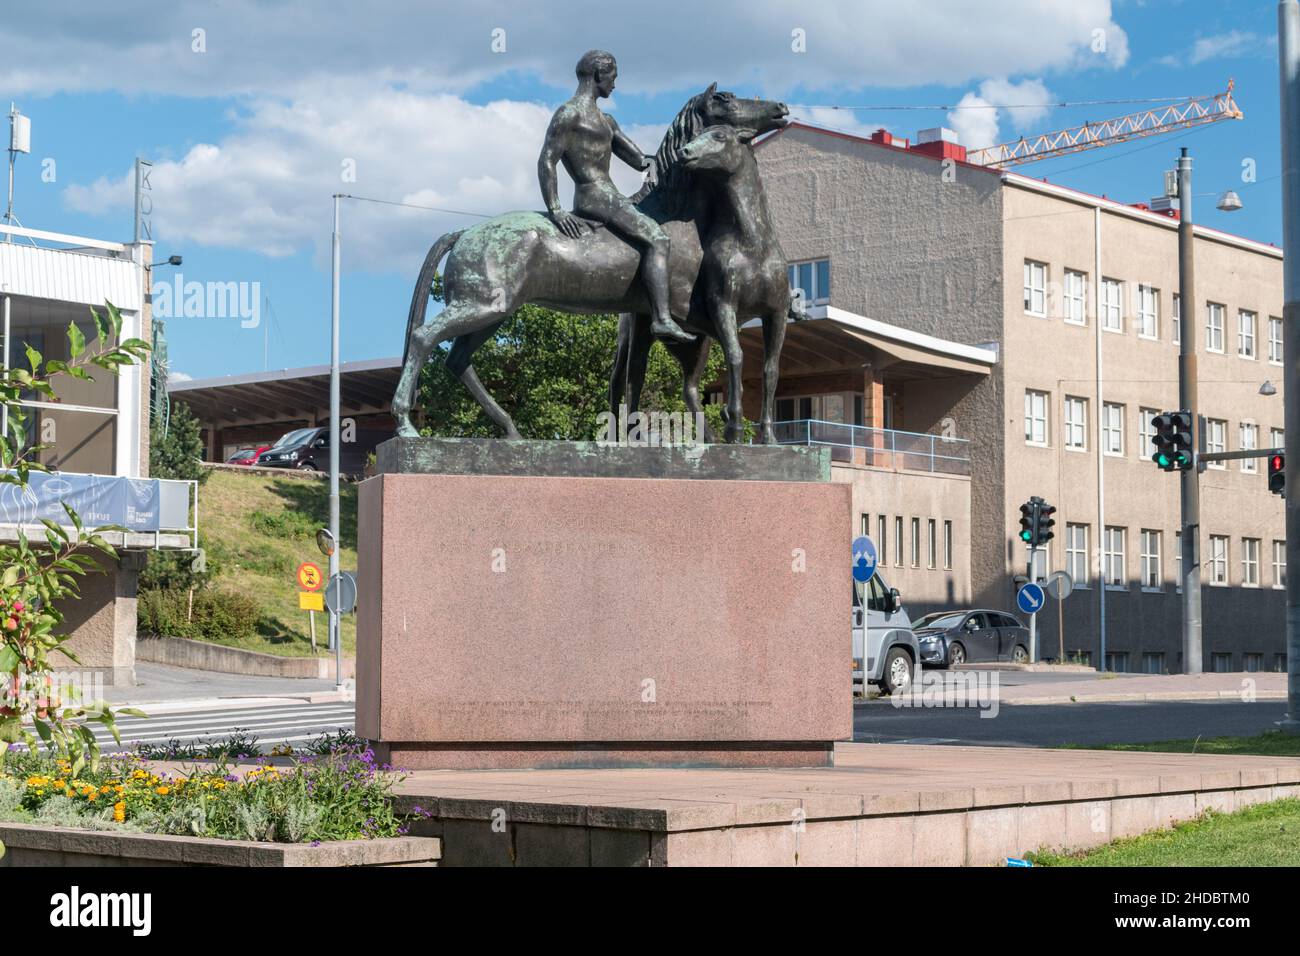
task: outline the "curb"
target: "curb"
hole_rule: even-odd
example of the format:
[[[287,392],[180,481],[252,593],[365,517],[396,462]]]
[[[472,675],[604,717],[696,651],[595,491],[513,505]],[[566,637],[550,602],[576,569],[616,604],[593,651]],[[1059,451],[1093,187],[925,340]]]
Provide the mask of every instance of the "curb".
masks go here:
[[[1240,691],[1214,691],[1159,692],[1120,694],[1085,694],[1050,696],[1015,699],[1002,699],[1000,703],[1007,706],[1060,704],[1077,703],[1209,701],[1242,699]],[[1288,698],[1286,692],[1265,690],[1254,693],[1254,701],[1284,701]]]

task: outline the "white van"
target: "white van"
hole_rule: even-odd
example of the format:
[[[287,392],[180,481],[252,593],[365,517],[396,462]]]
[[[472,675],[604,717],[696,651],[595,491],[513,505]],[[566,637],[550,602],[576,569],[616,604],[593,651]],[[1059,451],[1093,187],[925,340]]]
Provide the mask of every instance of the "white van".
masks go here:
[[[883,694],[890,694],[909,685],[919,664],[919,647],[897,589],[889,588],[878,571],[862,588],[866,604],[864,608],[855,583],[853,587],[852,626],[852,655],[853,681],[855,685],[876,684]]]

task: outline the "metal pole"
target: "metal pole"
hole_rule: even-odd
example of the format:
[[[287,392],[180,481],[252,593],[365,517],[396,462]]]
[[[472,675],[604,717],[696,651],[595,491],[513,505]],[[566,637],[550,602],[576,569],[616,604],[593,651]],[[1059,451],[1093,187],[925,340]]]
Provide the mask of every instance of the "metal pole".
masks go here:
[[[1029,659],[1030,663],[1037,663],[1037,629],[1036,624],[1037,612],[1029,615],[1030,619],[1030,624],[1029,628],[1030,636]],[[1037,583],[1036,565],[1037,547],[1032,545],[1028,548],[1028,578],[1030,583]]]
[[[334,194],[334,225],[332,239],[332,274],[330,404],[330,476],[329,512],[330,530],[336,544],[329,558],[329,578],[334,583],[339,575],[339,550],[341,546],[339,505],[340,425],[340,359],[339,348],[340,326],[340,265],[341,257],[340,214],[341,194]],[[331,610],[329,619],[330,639],[335,649],[336,663],[336,689],[343,690],[341,626],[339,613]],[[335,584],[336,597],[341,589]]]
[[[1101,241],[1101,209],[1099,205],[1094,207],[1094,309],[1096,401],[1094,412],[1096,423],[1097,541],[1099,561],[1098,568],[1099,657],[1096,669],[1104,672],[1106,659],[1106,577],[1105,554],[1105,519],[1103,430],[1103,341],[1101,303],[1102,282]]]
[[[1286,579],[1286,616],[1288,691],[1287,715],[1280,725],[1291,733],[1300,732],[1300,553],[1300,471],[1300,343],[1297,325],[1300,320],[1300,216],[1295,207],[1300,201],[1300,7],[1295,0],[1281,0],[1278,9],[1282,167],[1282,216],[1284,259],[1284,384],[1286,481],[1289,486],[1285,501],[1286,552],[1288,572]]]
[[[1183,147],[1179,156],[1177,170],[1180,215],[1178,236],[1180,315],[1179,408],[1191,412],[1191,420],[1199,435],[1197,358],[1196,351],[1197,301],[1195,297],[1191,161],[1187,148]],[[1182,634],[1183,674],[1199,674],[1203,669],[1199,551],[1200,518],[1199,511],[1199,462],[1193,467],[1180,472],[1181,492],[1183,620]]]

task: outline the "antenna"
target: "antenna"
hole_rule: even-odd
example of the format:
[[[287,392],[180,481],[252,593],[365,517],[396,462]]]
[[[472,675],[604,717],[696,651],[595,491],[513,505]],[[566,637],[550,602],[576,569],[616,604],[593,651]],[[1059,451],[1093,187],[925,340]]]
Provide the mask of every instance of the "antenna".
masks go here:
[[[11,103],[11,110],[9,115],[11,127],[10,144],[8,148],[9,157],[7,210],[5,216],[6,224],[11,226],[17,221],[13,211],[14,183],[14,171],[17,153],[30,153],[30,119],[19,112],[15,104]],[[13,236],[10,232],[6,237],[6,242],[12,242]]]

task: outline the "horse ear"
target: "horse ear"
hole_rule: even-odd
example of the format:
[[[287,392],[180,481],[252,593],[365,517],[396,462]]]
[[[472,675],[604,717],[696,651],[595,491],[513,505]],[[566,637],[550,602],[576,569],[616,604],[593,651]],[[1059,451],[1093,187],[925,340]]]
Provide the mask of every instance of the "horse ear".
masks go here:
[[[703,96],[709,96],[713,94],[717,89],[717,83],[715,80],[704,92]]]
[[[748,143],[752,141],[757,134],[757,130],[753,128],[739,128],[736,133],[738,141],[742,143]]]

